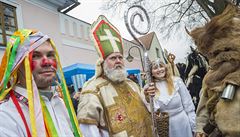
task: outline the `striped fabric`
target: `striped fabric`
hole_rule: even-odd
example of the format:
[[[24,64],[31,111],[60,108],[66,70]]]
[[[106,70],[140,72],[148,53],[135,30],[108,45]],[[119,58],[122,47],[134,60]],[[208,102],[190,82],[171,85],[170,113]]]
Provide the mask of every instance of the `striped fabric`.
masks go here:
[[[86,74],[76,74],[78,75],[73,75],[71,78],[73,83],[75,92],[78,92],[79,87],[80,88],[82,88],[83,85],[86,80]]]

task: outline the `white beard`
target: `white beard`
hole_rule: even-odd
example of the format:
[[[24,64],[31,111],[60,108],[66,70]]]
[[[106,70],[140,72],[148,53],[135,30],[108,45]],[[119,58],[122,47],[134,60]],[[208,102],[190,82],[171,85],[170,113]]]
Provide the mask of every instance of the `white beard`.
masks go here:
[[[103,64],[104,72],[105,76],[113,82],[116,83],[120,83],[124,81],[126,79],[127,75],[126,71],[123,65],[116,65],[114,68],[110,69],[109,68],[106,64],[106,63]]]

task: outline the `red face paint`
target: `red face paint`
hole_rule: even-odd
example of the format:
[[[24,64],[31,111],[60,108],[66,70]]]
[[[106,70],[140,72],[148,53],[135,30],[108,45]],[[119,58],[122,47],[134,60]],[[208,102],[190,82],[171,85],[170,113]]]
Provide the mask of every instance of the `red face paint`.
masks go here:
[[[40,62],[41,62],[41,66],[43,66],[50,65],[49,59],[48,59],[45,57],[43,57]]]
[[[36,67],[37,63],[36,61],[32,61],[31,64],[31,70],[34,71]]]
[[[48,59],[44,57],[44,58],[41,59],[41,65],[42,67],[47,65],[51,66],[55,69],[57,69],[57,64],[55,59]]]
[[[56,70],[57,68],[57,64],[56,59],[53,59],[52,61],[52,65]]]
[[[36,62],[32,60],[33,52],[30,52],[29,54],[29,58],[31,71],[33,71],[34,70],[36,66]]]

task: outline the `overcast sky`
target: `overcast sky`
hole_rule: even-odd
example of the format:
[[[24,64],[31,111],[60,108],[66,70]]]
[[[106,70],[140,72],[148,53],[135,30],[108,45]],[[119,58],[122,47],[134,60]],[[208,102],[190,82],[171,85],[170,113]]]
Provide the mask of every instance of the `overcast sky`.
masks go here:
[[[119,30],[122,37],[129,40],[133,40],[132,39],[125,26],[124,21],[121,17],[121,16],[116,14],[113,16],[105,11],[103,11],[100,9],[103,3],[103,0],[79,0],[79,1],[81,4],[69,12],[67,13],[70,15],[74,17],[89,23],[91,24],[92,22],[96,20],[99,15],[105,15],[112,24]],[[159,33],[157,33],[160,43],[163,49],[165,49],[169,50],[167,51],[176,55],[176,58],[175,63],[180,62],[185,62],[185,58],[190,49],[189,46],[189,44],[187,44],[185,39],[183,38],[184,37],[185,37],[185,33],[179,34],[183,36],[183,37],[178,38],[180,36],[173,36],[169,39],[163,39]],[[185,32],[183,28],[181,32]]]

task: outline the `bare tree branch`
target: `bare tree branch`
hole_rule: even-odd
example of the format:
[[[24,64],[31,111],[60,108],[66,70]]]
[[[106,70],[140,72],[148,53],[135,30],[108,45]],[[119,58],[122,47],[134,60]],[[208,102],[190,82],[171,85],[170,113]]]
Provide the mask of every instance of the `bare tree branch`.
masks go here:
[[[104,8],[109,11],[113,11],[112,13],[119,11],[117,10],[122,10],[122,9],[118,7],[129,7],[133,5],[141,5],[146,8],[150,17],[153,28],[154,28],[163,34],[163,33],[167,36],[168,36],[175,31],[179,29],[179,26],[184,25],[188,28],[192,28],[198,25],[204,24],[207,21],[211,18],[219,14],[223,11],[227,4],[226,0],[155,0],[153,4],[153,0],[108,0],[108,1]],[[237,0],[227,0],[229,1],[233,1],[237,4]]]
[[[192,6],[193,2],[193,0],[191,3],[182,14],[180,17],[178,21],[180,22],[183,17],[190,8]]]
[[[164,5],[160,6],[154,10],[150,12],[153,13],[154,13],[160,9],[166,7],[170,7],[172,5],[178,5],[179,4],[181,0],[178,0],[178,2],[174,2]]]

